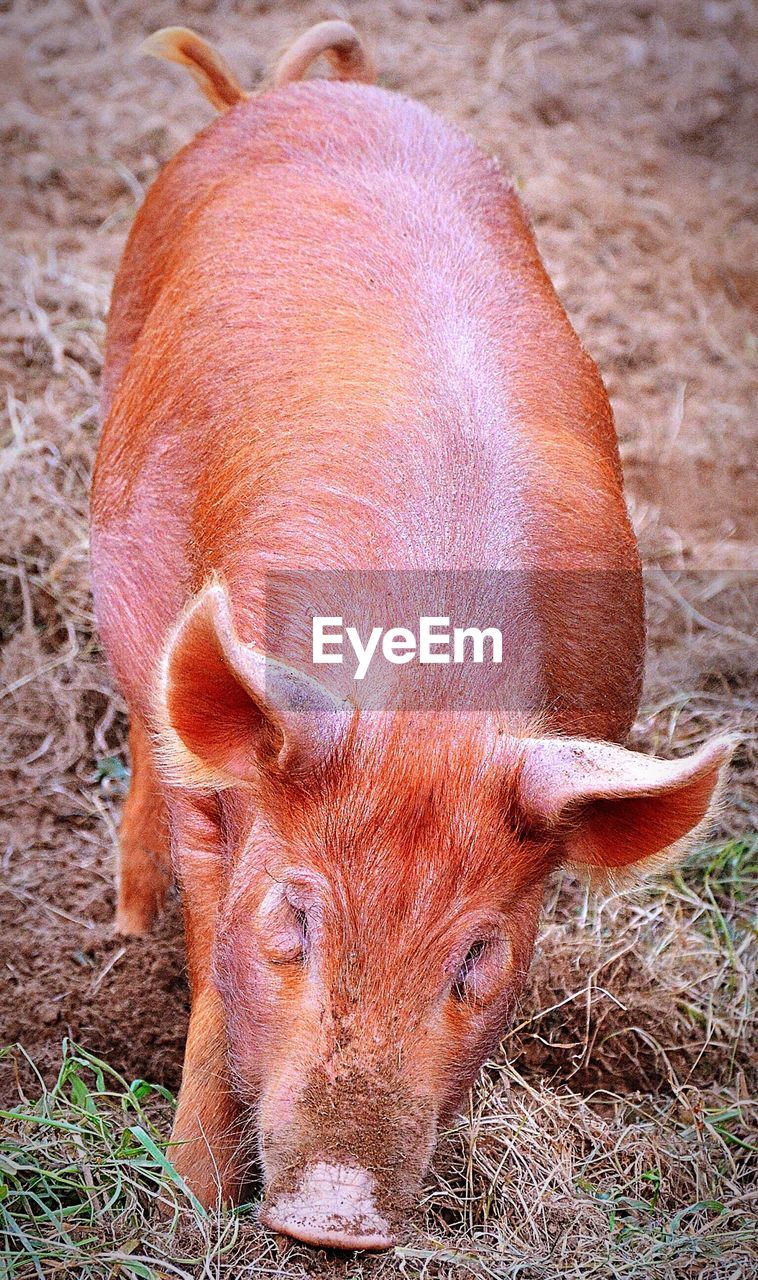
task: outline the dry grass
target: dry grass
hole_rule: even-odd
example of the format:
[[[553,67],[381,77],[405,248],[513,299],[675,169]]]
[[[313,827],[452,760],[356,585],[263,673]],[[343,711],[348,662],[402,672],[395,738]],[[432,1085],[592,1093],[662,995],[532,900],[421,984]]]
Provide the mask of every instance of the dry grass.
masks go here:
[[[246,84],[253,84],[289,34],[326,11],[317,4],[18,0],[0,35],[3,147],[8,159],[0,272],[0,361],[6,417],[0,428],[0,715],[3,887],[0,932],[6,991],[0,1002],[0,1040],[20,1040],[43,1071],[37,1078],[20,1050],[5,1059],[4,1097],[17,1113],[5,1119],[0,1158],[8,1241],[0,1262],[13,1276],[279,1275],[549,1277],[747,1277],[755,1273],[749,1234],[755,1083],[750,1045],[755,895],[755,526],[749,460],[755,343],[748,330],[749,302],[754,299],[749,5],[740,0],[684,5],[673,0],[476,3],[471,0],[383,0],[350,6],[354,18],[371,37],[387,85],[413,93],[464,125],[516,172],[556,284],[585,342],[600,363],[614,401],[634,516],[649,567],[650,665],[635,741],[663,753],[689,749],[718,729],[737,729],[743,738],[719,828],[682,874],[651,888],[596,901],[568,881],[554,885],[524,1016],[484,1072],[467,1118],[443,1141],[408,1241],[386,1259],[342,1262],[273,1241],[256,1226],[251,1208],[236,1218],[199,1220],[179,1188],[167,1189],[181,1220],[173,1235],[148,1218],[157,1190],[171,1098],[127,1082],[142,1074],[176,1089],[186,1011],[176,909],[150,942],[124,945],[109,936],[113,839],[125,766],[123,707],[101,662],[88,589],[86,501],[97,430],[96,400],[108,287],[130,219],[158,166],[210,116],[181,74],[134,58],[140,36],[167,22],[183,20],[218,41]],[[70,1035],[112,1066],[70,1047]]]

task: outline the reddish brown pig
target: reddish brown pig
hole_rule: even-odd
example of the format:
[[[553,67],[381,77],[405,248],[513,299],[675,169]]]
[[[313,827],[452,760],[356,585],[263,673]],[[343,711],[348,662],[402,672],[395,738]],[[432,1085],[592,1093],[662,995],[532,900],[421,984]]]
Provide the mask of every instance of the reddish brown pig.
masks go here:
[[[643,657],[643,603],[638,553],[628,520],[609,401],[550,284],[517,197],[493,159],[424,107],[370,85],[371,69],[353,30],[330,21],[300,39],[263,92],[247,98],[217,55],[182,29],[153,36],[153,49],[188,65],[223,114],[167,165],[138,213],[115,284],[108,328],[101,441],[92,493],[93,570],[98,624],[131,715],[132,780],[121,827],[117,928],[127,934],[147,931],[174,875],[183,894],[192,1008],[174,1137],[175,1164],[203,1202],[234,1198],[256,1159],[265,1178],[264,1223],[315,1244],[372,1249],[390,1245],[422,1179],[436,1140],[500,1036],[525,980],[546,876],[566,862],[596,873],[634,872],[670,853],[705,819],[730,747],[722,739],[670,763],[622,747],[637,708]],[[503,664],[480,672],[484,693],[455,711],[467,668],[440,668],[443,694],[424,702],[420,665],[386,666],[383,700],[370,702],[346,668],[307,666],[308,585],[332,574],[370,573],[375,607],[402,620],[423,613],[426,575],[454,575],[466,610],[485,610],[504,635]],[[298,79],[323,51],[343,82]],[[284,619],[269,585],[295,573]],[[298,632],[294,650],[281,642],[287,628]]]

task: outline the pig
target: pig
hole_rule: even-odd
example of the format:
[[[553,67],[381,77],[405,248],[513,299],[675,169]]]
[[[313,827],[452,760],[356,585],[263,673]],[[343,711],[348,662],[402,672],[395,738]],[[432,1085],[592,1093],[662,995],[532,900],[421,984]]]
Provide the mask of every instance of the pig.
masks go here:
[[[297,39],[261,91],[246,95],[218,53],[181,27],[153,35],[147,49],[186,65],[221,114],[164,168],[137,215],[115,280],[107,333],[100,440],[91,498],[93,594],[103,645],[130,712],[131,781],[120,828],[116,930],[135,936],[148,931],[175,879],[183,901],[191,1011],[171,1152],[176,1168],[203,1204],[233,1203],[256,1167],[265,1184],[260,1218],[270,1229],[318,1246],[379,1251],[403,1230],[436,1144],[511,1017],[528,974],[546,878],[563,865],[600,879],[640,875],[680,857],[707,819],[732,747],[723,737],[678,760],[661,760],[623,746],[638,708],[644,649],[643,588],[608,398],[551,285],[517,195],[493,158],[422,105],[375,86],[371,62],[350,25],[329,20]],[[307,665],[308,589],[324,574],[372,574],[375,603],[418,618],[424,575],[455,574],[503,635],[503,660],[483,675],[485,695],[457,705],[465,663],[439,671],[444,695],[425,702],[420,667],[388,667],[382,697],[372,699],[347,671]],[[295,574],[288,607],[299,645],[284,647],[270,583]],[[320,54],[331,62],[333,78],[302,78]]]

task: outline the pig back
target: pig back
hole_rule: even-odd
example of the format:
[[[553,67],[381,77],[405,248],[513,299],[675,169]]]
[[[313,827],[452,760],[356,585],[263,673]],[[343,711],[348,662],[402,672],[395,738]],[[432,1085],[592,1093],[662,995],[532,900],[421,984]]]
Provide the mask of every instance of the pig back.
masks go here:
[[[103,433],[93,487],[93,558],[96,604],[107,649],[128,699],[147,714],[155,669],[166,633],[188,599],[213,571],[226,578],[242,637],[260,644],[266,575],[284,570],[487,571],[493,621],[504,628],[528,713],[542,711],[556,728],[617,738],[627,731],[638,697],[643,637],[639,563],[624,504],[615,436],[608,400],[594,365],[584,353],[547,278],[517,197],[494,163],[462,135],[415,103],[367,86],[308,82],[236,106],[180,153],[157,180],[136,220],[114,288],[107,340]],[[413,573],[404,605],[413,612]]]

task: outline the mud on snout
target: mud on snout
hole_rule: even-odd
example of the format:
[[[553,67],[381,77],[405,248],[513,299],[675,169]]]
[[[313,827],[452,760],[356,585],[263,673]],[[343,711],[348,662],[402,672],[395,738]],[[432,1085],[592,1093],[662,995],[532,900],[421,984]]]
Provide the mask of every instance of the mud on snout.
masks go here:
[[[412,1095],[394,1070],[378,1067],[358,1072],[343,1064],[340,1068],[318,1067],[310,1076],[301,1094],[288,1106],[275,1091],[261,1102],[261,1158],[266,1177],[266,1193],[260,1216],[264,1226],[313,1245],[342,1249],[380,1250],[395,1245],[411,1210],[435,1145],[436,1115],[432,1102]]]

